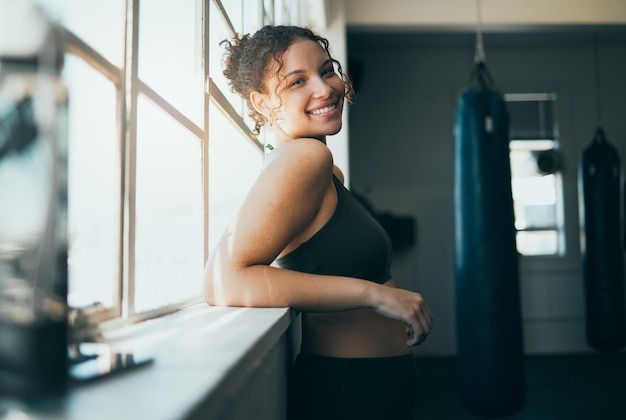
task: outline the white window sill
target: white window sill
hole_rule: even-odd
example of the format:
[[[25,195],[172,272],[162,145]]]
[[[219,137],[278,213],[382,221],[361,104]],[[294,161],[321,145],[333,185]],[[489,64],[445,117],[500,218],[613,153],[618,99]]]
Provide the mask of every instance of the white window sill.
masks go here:
[[[72,386],[64,402],[64,407],[55,412],[37,415],[35,419],[88,419],[92,420],[131,419],[171,420],[183,418],[198,406],[212,404],[212,398],[217,405],[225,387],[233,386],[260,354],[266,353],[286,331],[293,319],[289,308],[239,308],[209,307],[203,304],[156,320],[150,321],[139,327],[133,327],[116,337],[105,337],[115,350],[137,350],[154,356],[154,363],[112,376]]]

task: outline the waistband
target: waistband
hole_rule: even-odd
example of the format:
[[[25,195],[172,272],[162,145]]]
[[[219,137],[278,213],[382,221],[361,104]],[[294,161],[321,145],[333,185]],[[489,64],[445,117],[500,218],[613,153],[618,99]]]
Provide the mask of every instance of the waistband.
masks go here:
[[[365,365],[374,366],[379,364],[388,367],[392,367],[395,365],[404,366],[408,363],[414,363],[415,361],[412,353],[408,353],[404,355],[394,356],[355,358],[341,357],[335,357],[322,355],[303,353],[297,355],[297,361],[305,363],[309,365],[323,364],[325,366],[332,366],[341,367],[346,365],[351,366]]]

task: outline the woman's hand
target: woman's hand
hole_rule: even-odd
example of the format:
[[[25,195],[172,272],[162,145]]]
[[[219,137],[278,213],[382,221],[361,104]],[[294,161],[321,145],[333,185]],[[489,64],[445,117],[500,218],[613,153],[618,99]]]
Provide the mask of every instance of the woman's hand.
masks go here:
[[[393,287],[382,285],[374,289],[373,298],[373,310],[381,315],[404,322],[407,332],[407,346],[414,346],[422,343],[426,339],[432,328],[433,317],[428,307],[421,294]]]

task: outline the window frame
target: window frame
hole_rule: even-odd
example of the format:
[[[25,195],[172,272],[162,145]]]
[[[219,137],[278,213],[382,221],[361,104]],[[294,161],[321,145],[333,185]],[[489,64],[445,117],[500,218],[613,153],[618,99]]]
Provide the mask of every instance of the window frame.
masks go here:
[[[555,231],[557,238],[557,249],[555,253],[545,254],[524,254],[518,251],[520,255],[526,259],[539,259],[556,258],[563,259],[568,255],[567,238],[567,232],[564,207],[566,199],[565,195],[564,182],[560,167],[555,173],[555,187],[556,191],[555,216],[555,223],[552,229],[543,229],[540,231]],[[558,95],[555,93],[504,93],[505,102],[522,102],[551,103],[552,109],[553,126],[550,131],[552,135],[548,137],[534,140],[552,141],[554,151],[561,153],[557,106]],[[534,228],[528,229],[516,229],[516,239],[519,232],[532,232],[538,230]],[[509,141],[523,141],[526,139],[514,138],[511,133]],[[544,128],[538,131],[543,132]]]
[[[195,0],[200,7],[202,27],[202,44],[203,112],[203,128],[196,124],[170,102],[141,80],[138,74],[139,46],[138,41],[140,0],[127,0],[125,7],[125,55],[120,66],[114,64],[71,31],[62,27],[61,31],[65,52],[78,58],[111,81],[116,89],[116,134],[119,145],[118,166],[115,170],[119,187],[117,249],[117,278],[113,280],[113,305],[109,307],[99,304],[86,307],[70,308],[71,337],[74,342],[92,338],[107,330],[113,329],[169,314],[203,302],[200,295],[139,313],[134,306],[135,284],[136,175],[137,139],[137,99],[142,96],[171,117],[202,142],[202,201],[204,206],[203,227],[204,264],[208,260],[209,192],[209,103],[212,103],[262,156],[263,144],[224,93],[211,77],[209,62],[211,48],[217,48],[219,44],[210,40],[209,27],[213,19],[223,19],[232,35],[238,32],[231,20],[221,0]],[[258,4],[256,21],[262,25],[283,21],[287,23],[298,16],[301,0],[253,0]],[[220,16],[211,16],[211,1]],[[242,21],[243,25],[249,24],[244,14]],[[239,0],[242,6],[252,0]]]

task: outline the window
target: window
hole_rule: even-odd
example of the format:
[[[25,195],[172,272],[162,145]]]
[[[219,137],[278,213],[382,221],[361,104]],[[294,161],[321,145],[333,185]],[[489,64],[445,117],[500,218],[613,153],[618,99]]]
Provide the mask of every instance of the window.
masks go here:
[[[512,187],[517,235],[517,249],[521,255],[563,255],[565,251],[562,180],[560,172],[560,160],[557,123],[556,118],[556,94],[506,94],[505,98],[510,116],[510,152],[512,179]]]
[[[297,21],[300,0],[161,0],[157,1],[121,0],[40,0],[42,7],[64,27],[66,54],[62,77],[69,91],[69,183],[68,216],[70,246],[69,253],[69,305],[79,310],[87,325],[110,319],[127,323],[161,315],[201,301],[203,265],[259,171],[262,163],[262,143],[252,132],[253,123],[247,115],[244,102],[230,91],[222,73],[222,51],[219,42],[237,32],[253,32],[264,24]]]

